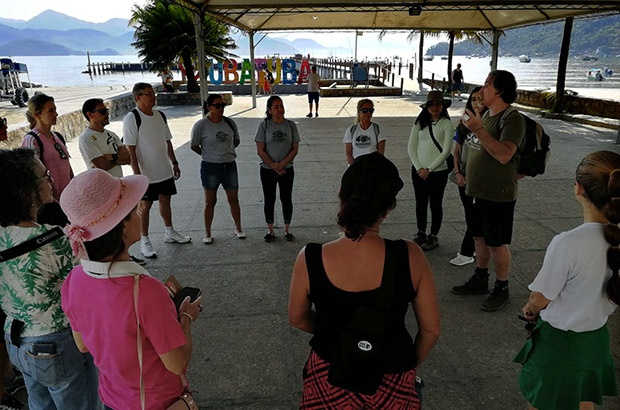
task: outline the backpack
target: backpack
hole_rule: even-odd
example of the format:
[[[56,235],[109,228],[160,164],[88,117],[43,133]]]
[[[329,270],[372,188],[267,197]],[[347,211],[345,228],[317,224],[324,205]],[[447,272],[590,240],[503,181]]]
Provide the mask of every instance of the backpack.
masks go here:
[[[378,136],[380,133],[380,129],[379,125],[373,122],[372,124],[376,140],[377,145],[378,143]],[[356,123],[349,128],[349,131],[352,138],[355,131],[359,125],[359,123]]]
[[[41,160],[42,160],[44,151],[44,146],[39,136],[34,131],[30,131],[25,135],[30,135],[35,139],[36,143],[38,146]],[[65,148],[66,148],[66,141],[63,135],[58,132],[54,131],[51,132],[61,141]]]
[[[520,162],[517,169],[518,174],[534,177],[545,172],[545,167],[550,154],[550,137],[545,131],[541,124],[532,119],[526,115],[519,113],[525,119],[525,140],[523,146],[518,148],[521,154]],[[500,119],[498,131],[500,132],[504,124],[505,117],[513,111],[519,112],[512,106],[505,110]]]
[[[137,108],[135,108],[131,111],[134,115],[138,132],[142,121]],[[165,115],[162,111],[156,110],[155,111],[159,112],[163,119],[166,124],[167,124],[167,119]]]

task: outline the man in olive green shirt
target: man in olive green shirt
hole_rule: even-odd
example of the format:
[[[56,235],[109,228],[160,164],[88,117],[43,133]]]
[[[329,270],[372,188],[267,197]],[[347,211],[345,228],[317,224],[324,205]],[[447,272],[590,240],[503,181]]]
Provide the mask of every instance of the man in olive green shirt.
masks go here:
[[[525,139],[525,121],[519,112],[508,107],[516,100],[517,92],[516,80],[512,73],[502,70],[495,70],[489,74],[481,91],[483,104],[490,109],[481,117],[473,111],[467,109],[462,122],[475,136],[469,145],[469,154],[466,171],[467,179],[466,194],[474,198],[472,210],[472,233],[475,241],[476,257],[476,268],[474,273],[465,284],[453,287],[452,292],[456,294],[481,294],[488,293],[488,268],[492,258],[494,263],[497,277],[491,295],[481,304],[481,309],[487,311],[495,311],[504,307],[509,299],[508,283],[511,261],[509,246],[511,242],[515,204],[517,199],[518,167],[520,159],[520,151]]]

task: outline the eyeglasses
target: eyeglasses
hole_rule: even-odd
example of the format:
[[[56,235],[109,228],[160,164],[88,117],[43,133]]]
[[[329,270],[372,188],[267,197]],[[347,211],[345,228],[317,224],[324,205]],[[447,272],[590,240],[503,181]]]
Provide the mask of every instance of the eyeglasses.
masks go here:
[[[109,114],[110,110],[106,108],[100,108],[102,109],[98,109],[91,111],[93,112],[97,112],[102,115],[106,115]]]
[[[52,180],[52,178],[50,170],[46,170],[44,174],[38,179],[40,180],[42,180],[46,179],[50,181]]]
[[[61,145],[57,141],[54,145],[54,147],[58,152],[60,156],[61,159],[68,159],[67,153],[66,153]]]
[[[373,108],[362,108],[361,107],[360,112],[365,113],[372,113],[376,110]]]
[[[215,107],[217,109],[221,109],[226,107],[226,104],[224,103],[214,103],[216,104],[211,104],[211,106]]]
[[[148,97],[156,96],[156,94],[152,92],[148,93],[140,93],[139,96],[150,96]]]
[[[8,127],[7,118],[0,118],[0,125],[5,125],[3,126]]]

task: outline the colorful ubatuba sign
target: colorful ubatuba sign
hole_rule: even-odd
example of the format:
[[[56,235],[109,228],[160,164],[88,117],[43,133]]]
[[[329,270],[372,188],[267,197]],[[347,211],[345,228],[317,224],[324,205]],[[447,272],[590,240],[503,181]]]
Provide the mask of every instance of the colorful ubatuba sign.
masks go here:
[[[243,59],[240,70],[238,62],[233,58],[223,62],[212,61],[209,70],[209,83],[216,85],[225,84],[239,84],[243,85],[247,82],[250,82],[253,75],[259,84],[267,80],[265,78],[266,73],[264,69],[254,69],[251,64],[249,59]],[[303,59],[298,70],[294,59],[282,59],[278,58],[274,59],[259,58],[254,61],[256,67],[269,67],[273,70],[274,84],[301,84],[306,81],[308,75],[311,71],[309,63],[307,59]]]

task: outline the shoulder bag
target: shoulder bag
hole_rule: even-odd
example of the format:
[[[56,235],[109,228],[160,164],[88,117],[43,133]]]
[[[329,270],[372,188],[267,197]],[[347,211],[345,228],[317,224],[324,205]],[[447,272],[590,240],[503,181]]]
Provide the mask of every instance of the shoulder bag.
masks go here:
[[[441,153],[443,153],[443,149],[436,139],[433,132],[433,127],[432,123],[430,124],[429,125],[429,132],[432,140],[436,147],[439,151]],[[453,153],[450,153],[446,160],[446,164],[447,166],[448,172],[452,172],[454,168],[454,158],[452,154]]]

